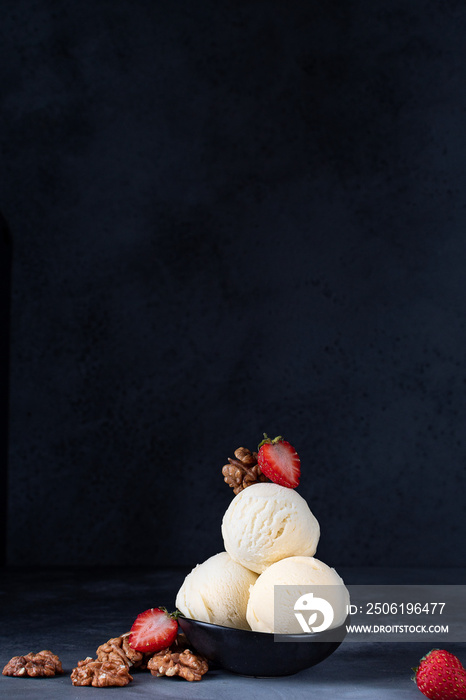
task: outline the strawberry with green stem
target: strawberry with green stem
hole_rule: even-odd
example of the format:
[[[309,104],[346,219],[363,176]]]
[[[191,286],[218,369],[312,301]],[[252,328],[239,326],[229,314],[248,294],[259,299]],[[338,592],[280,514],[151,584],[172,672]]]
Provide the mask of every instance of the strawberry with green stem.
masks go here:
[[[141,652],[150,653],[159,651],[168,647],[173,643],[177,636],[178,630],[178,625],[177,618],[180,612],[170,613],[164,608],[151,608],[139,614],[132,625],[128,641],[131,647],[135,650]]]
[[[272,481],[280,485],[290,488],[295,488],[299,485],[301,469],[300,464],[300,459],[294,447],[281,436],[271,439],[264,432],[264,438],[258,447],[258,463],[263,474]]]

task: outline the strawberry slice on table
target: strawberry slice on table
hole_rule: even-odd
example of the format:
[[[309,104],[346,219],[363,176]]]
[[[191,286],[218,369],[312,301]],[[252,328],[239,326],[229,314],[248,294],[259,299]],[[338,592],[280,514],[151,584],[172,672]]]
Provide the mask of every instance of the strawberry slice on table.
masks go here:
[[[413,679],[420,691],[431,700],[466,700],[466,670],[459,659],[453,654],[445,650],[433,649],[421,659],[419,667],[413,669],[415,672]]]
[[[264,432],[264,440],[258,445],[258,463],[263,474],[275,483],[290,488],[295,488],[299,485],[301,472],[300,459],[294,447],[281,436],[271,439]]]
[[[151,608],[139,614],[131,627],[129,638],[129,644],[135,651],[153,653],[169,646],[175,641],[178,631],[177,613],[171,614],[164,608]]]

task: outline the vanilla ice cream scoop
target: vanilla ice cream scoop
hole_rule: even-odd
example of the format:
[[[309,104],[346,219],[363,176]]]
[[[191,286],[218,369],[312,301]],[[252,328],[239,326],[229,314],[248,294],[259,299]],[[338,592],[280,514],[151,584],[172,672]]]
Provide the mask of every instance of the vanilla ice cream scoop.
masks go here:
[[[230,627],[250,629],[246,619],[246,611],[250,587],[256,582],[257,575],[232,559],[225,551],[211,557],[202,563],[197,565],[186,577],[176,597],[176,606],[185,617]]]
[[[272,564],[284,558],[296,555],[311,556],[315,554],[320,534],[319,523],[309,508],[306,501],[293,489],[280,486],[274,483],[258,483],[248,487],[235,496],[224,515],[222,523],[222,532],[225,549],[233,559],[252,571],[262,573]]]
[[[247,620],[252,630],[262,632],[281,634],[292,634],[317,631],[317,629],[306,629],[301,626],[298,617],[301,613],[301,618],[308,627],[316,621],[318,625],[330,629],[340,626],[347,616],[347,607],[350,601],[348,591],[341,578],[334,569],[314,557],[295,556],[283,559],[272,565],[260,575],[251,589],[247,609]],[[326,613],[329,613],[328,626],[324,625]]]

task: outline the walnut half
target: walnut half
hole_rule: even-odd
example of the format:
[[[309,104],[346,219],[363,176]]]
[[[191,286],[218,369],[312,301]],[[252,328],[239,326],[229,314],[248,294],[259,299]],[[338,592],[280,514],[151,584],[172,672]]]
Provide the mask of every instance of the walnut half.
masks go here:
[[[71,681],[74,686],[91,686],[96,687],[125,686],[129,684],[133,679],[129,673],[127,665],[122,663],[96,661],[88,656],[85,660],[79,661],[77,667],[72,670],[71,677]]]
[[[193,653],[190,649],[186,649],[180,653],[172,651],[169,647],[155,654],[151,658],[148,663],[148,668],[153,676],[173,676],[177,675],[189,681],[199,681],[208,670],[208,664],[205,658],[197,654]]]
[[[136,651],[128,643],[129,632],[118,637],[109,639],[106,643],[99,646],[96,652],[97,660],[105,662],[109,661],[119,663],[125,663],[128,668],[147,668],[147,659],[152,655]]]
[[[49,650],[44,650],[36,654],[31,652],[24,656],[15,656],[7,663],[2,672],[4,676],[27,677],[52,677],[63,672],[62,665],[58,657]]]
[[[236,495],[249,486],[261,482],[268,482],[269,480],[262,472],[257,460],[258,456],[258,452],[253,452],[243,447],[238,447],[234,453],[234,458],[228,458],[229,464],[223,466],[222,473],[224,477],[224,481],[232,488],[235,495]]]

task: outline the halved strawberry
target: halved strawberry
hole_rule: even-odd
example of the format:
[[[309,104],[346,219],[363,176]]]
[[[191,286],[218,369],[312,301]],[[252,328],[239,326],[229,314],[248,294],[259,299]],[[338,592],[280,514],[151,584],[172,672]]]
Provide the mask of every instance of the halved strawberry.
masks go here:
[[[141,652],[155,652],[170,646],[176,638],[178,630],[178,623],[176,619],[177,614],[169,614],[165,608],[151,608],[139,614],[133,624],[130,633],[128,640],[131,647],[135,650]]]
[[[300,466],[300,459],[294,447],[280,436],[277,437],[272,440],[264,432],[264,440],[258,445],[258,463],[263,474],[277,484],[290,488],[295,488],[299,485],[301,469]]]

